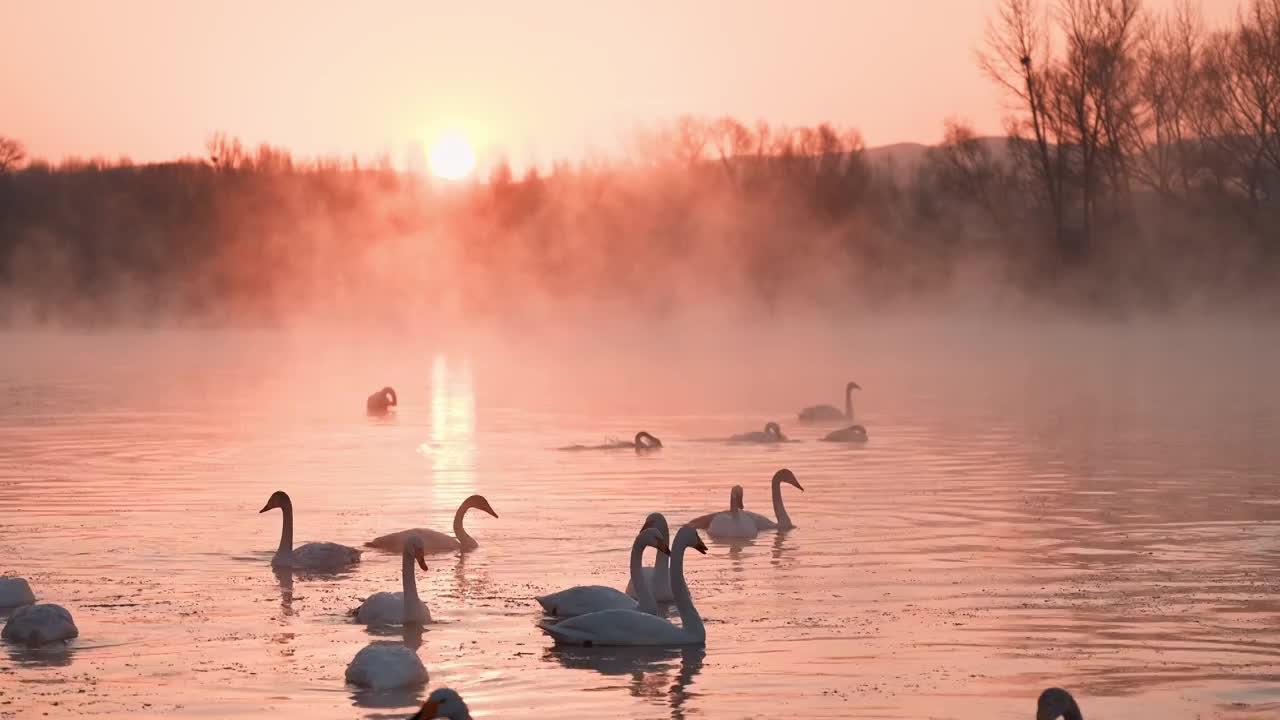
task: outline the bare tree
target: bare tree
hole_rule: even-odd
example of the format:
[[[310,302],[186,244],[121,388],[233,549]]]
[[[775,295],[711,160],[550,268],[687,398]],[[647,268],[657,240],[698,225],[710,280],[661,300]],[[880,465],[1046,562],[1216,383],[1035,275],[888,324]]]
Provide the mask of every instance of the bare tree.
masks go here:
[[[1141,71],[1138,89],[1142,102],[1140,130],[1136,137],[1140,145],[1135,171],[1144,183],[1165,197],[1188,196],[1200,167],[1201,146],[1200,131],[1204,129],[1203,68],[1207,32],[1199,9],[1189,0],[1183,0],[1178,6],[1155,21],[1143,37],[1141,52]]]
[[[21,142],[7,137],[0,136],[0,174],[16,168],[25,160],[27,156],[25,148]]]

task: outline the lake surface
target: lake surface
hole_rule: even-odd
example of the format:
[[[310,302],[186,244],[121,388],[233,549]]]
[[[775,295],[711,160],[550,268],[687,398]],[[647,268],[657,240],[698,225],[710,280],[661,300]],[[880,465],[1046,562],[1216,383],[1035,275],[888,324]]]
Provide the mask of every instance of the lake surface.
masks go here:
[[[368,348],[265,333],[9,334],[0,338],[0,571],[26,576],[40,599],[70,608],[81,634],[65,651],[0,650],[0,716],[394,718],[407,716],[426,692],[368,695],[343,685],[345,665],[374,636],[346,616],[370,592],[399,589],[400,557],[369,550],[354,571],[334,579],[276,575],[268,564],[280,534],[280,513],[258,513],[273,489],[287,489],[296,505],[296,541],[329,540],[356,546],[384,532],[424,525],[448,532],[455,506],[472,492],[485,494],[501,518],[472,513],[466,525],[482,546],[467,556],[432,555],[418,585],[437,622],[419,636],[392,635],[416,648],[436,686],[459,689],[478,718],[1031,718],[1040,688],[1067,686],[1092,718],[1274,718],[1280,715],[1280,402],[1277,341],[1259,328],[1020,327],[975,339],[973,327],[916,325],[852,332],[807,354],[744,337],[697,345],[685,370],[676,342],[632,365],[638,342],[611,337],[561,353],[548,346]],[[782,466],[794,470],[806,490],[783,489],[796,530],[687,556],[688,579],[709,634],[704,652],[559,651],[539,630],[535,595],[577,584],[625,585],[628,548],[646,513],[663,510],[673,524],[727,506],[729,486],[744,485],[747,507],[770,515],[769,478]],[[864,447],[814,442],[831,427],[798,426],[795,410],[821,401],[840,405],[843,382],[859,380],[858,417],[871,434]],[[662,452],[556,452],[556,446],[629,437],[641,428],[663,438]],[[710,441],[761,426],[774,419],[798,442],[759,448]],[[390,382],[404,403],[392,420],[365,418],[364,396]]]

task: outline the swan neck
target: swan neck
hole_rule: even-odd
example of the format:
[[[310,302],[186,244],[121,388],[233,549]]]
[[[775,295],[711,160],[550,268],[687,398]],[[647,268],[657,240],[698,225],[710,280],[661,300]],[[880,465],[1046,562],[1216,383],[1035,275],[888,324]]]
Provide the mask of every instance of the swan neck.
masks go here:
[[[781,487],[781,481],[776,478],[772,482],[772,497],[773,507],[777,524],[782,529],[788,529],[792,527],[792,524],[784,506]]]
[[[467,511],[471,506],[465,501],[456,511],[453,523],[453,529],[455,537],[460,544],[461,548],[465,550],[474,548],[476,544],[474,540],[465,530],[463,525],[463,521]]]
[[[673,555],[671,561],[671,581],[674,600],[681,619],[683,630],[687,633],[701,639],[705,638],[705,628],[698,612],[693,603],[683,570],[685,552],[688,546],[682,544],[678,547],[673,549]]]
[[[670,559],[668,555],[660,552],[656,552],[653,579],[653,587],[648,588],[651,593],[657,588],[670,588],[669,569]]]
[[[638,536],[633,543],[630,558],[630,577],[632,585],[635,590],[639,611],[651,613],[656,612],[656,603],[651,589],[644,576],[643,569],[643,553],[646,546],[642,538]]]
[[[853,418],[852,393],[854,388],[850,386],[846,388],[845,417],[851,421]]]
[[[281,507],[283,520],[282,521],[282,529],[280,541],[276,554],[276,558],[288,558],[292,556],[293,534],[293,512],[291,502],[286,502]]]
[[[414,567],[415,558],[411,549],[406,547],[403,553],[402,576],[402,585],[406,619],[412,616],[412,611],[420,604],[416,587],[415,565]]]

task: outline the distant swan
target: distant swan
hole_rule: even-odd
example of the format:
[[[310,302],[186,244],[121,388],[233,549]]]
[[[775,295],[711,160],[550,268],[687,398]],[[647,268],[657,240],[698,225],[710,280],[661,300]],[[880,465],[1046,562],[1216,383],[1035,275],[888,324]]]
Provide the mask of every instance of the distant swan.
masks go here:
[[[272,560],[272,566],[280,568],[284,567],[305,570],[329,571],[341,569],[352,564],[359,562],[362,551],[343,545],[327,542],[317,542],[307,543],[297,548],[292,548],[293,536],[293,509],[290,497],[283,491],[275,491],[259,513],[264,513],[272,509],[281,509],[283,514],[282,532],[279,546]]]
[[[786,442],[787,438],[782,432],[780,426],[774,422],[770,422],[765,425],[763,433],[759,431],[733,435],[728,439],[732,442],[761,443],[769,443]]]
[[[682,625],[678,626],[663,618],[633,610],[606,610],[570,618],[554,624],[543,623],[540,628],[561,644],[587,646],[650,646],[667,647],[705,644],[706,633],[702,620],[693,604],[683,569],[685,550],[690,547],[705,555],[708,550],[695,529],[686,527],[678,530],[672,550],[671,569],[674,594]]]
[[[417,592],[414,564],[415,559],[423,571],[428,570],[425,560],[423,543],[420,537],[414,536],[408,539],[403,549],[402,580],[402,592],[379,592],[368,597],[355,612],[357,622],[373,626],[398,625],[420,625],[432,622],[429,609],[420,599]]]
[[[35,603],[35,598],[28,583],[24,578],[11,576],[2,576],[0,580],[0,608],[10,608]]]
[[[385,535],[368,542],[365,546],[393,552],[401,552],[410,537],[421,537],[425,551],[430,553],[460,551],[468,552],[479,548],[478,542],[467,533],[463,526],[463,520],[468,510],[474,508],[498,518],[498,514],[494,511],[485,497],[481,495],[472,495],[464,500],[455,513],[453,524],[454,538],[435,530],[424,528],[415,528]]]
[[[636,432],[633,441],[626,441],[614,440],[598,445],[587,445],[577,444],[557,448],[562,451],[607,450],[634,449],[637,453],[657,450],[663,447],[662,442],[655,436],[645,431]]]
[[[422,708],[408,720],[433,720],[437,718],[443,718],[447,720],[472,720],[468,707],[457,692],[448,688],[439,688],[431,693]]]
[[[627,609],[653,614],[657,612],[656,602],[642,574],[642,560],[644,547],[653,547],[660,553],[670,554],[670,550],[661,530],[650,526],[648,520],[634,540],[630,555],[630,569],[631,585],[637,589],[638,601],[611,587],[599,585],[577,586],[536,598],[547,614],[559,617],[571,617],[609,609]]]
[[[822,441],[831,442],[866,442],[868,438],[867,432],[865,427],[859,424],[856,424],[839,430],[833,431],[822,438]]]
[[[5,624],[0,634],[1,639],[33,646],[38,646],[58,641],[69,640],[78,636],[78,630],[68,610],[56,604],[35,604],[22,607],[14,611]]]
[[[358,652],[346,669],[345,678],[347,683],[375,690],[382,690],[421,685],[427,681],[428,675],[425,667],[415,652],[399,642],[381,641],[369,644]]]
[[[1042,692],[1038,699],[1036,720],[1057,720],[1061,717],[1065,720],[1083,720],[1083,716],[1076,702],[1070,693],[1060,688],[1048,688]]]
[[[853,389],[861,389],[857,382],[849,381],[846,386],[845,397],[846,401],[844,412],[829,404],[818,405],[805,408],[798,413],[798,419],[802,422],[833,422],[853,419],[852,398]]]
[[[673,599],[671,588],[669,568],[669,554],[658,552],[655,556],[655,562],[653,567],[642,567],[641,575],[657,603],[670,603]],[[650,514],[646,520],[645,527],[652,527],[659,530],[664,540],[669,542],[670,535],[668,522],[663,514],[655,512]],[[626,590],[626,595],[639,599],[633,582],[629,581]]]
[[[383,415],[387,413],[391,407],[398,407],[398,398],[395,390],[392,387],[388,386],[370,395],[367,400],[367,413],[373,415]]]

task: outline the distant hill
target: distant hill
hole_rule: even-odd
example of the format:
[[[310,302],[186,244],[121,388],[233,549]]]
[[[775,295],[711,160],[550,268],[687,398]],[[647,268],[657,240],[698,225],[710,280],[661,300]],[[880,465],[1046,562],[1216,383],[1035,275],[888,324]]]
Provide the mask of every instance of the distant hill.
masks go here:
[[[865,156],[869,164],[877,170],[882,171],[900,181],[908,180],[914,175],[926,158],[928,151],[937,146],[918,143],[897,143],[870,148],[865,151]],[[1003,159],[1007,153],[1008,138],[1001,136],[978,137],[976,141],[987,147],[994,158]]]

